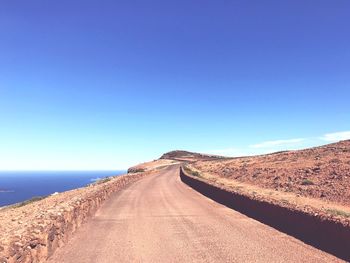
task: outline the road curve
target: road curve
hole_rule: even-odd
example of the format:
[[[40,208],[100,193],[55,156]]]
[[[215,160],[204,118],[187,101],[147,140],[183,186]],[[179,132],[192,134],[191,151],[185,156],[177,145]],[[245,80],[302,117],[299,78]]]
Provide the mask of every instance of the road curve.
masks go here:
[[[100,263],[131,262],[318,262],[343,262],[326,253],[307,245],[300,241],[217,203],[201,195],[180,181],[178,166],[174,166],[139,181],[112,196],[97,212],[91,220],[80,228],[65,246],[57,250],[49,262],[66,263]]]

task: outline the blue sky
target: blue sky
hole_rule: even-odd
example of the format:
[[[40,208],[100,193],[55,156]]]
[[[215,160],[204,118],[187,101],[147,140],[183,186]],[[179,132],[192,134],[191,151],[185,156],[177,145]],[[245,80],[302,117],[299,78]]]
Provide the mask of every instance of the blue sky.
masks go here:
[[[325,1],[259,1],[105,1],[27,1],[5,0],[0,4],[0,170],[22,170],[121,169],[139,162],[157,158],[164,152],[175,149],[231,155],[240,155],[262,153],[285,149],[297,149],[350,138],[350,4],[349,0]]]

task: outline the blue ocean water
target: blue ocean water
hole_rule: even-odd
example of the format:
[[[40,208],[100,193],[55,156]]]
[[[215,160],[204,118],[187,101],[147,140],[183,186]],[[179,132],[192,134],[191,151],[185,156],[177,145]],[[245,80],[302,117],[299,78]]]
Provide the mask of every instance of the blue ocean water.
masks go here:
[[[61,192],[85,186],[99,179],[116,175],[124,174],[127,171],[63,171],[65,172],[60,171],[56,172],[52,171],[46,172],[41,171],[39,172],[28,171],[14,172],[0,172],[0,206],[3,206],[21,202],[36,196],[45,196],[57,192]]]

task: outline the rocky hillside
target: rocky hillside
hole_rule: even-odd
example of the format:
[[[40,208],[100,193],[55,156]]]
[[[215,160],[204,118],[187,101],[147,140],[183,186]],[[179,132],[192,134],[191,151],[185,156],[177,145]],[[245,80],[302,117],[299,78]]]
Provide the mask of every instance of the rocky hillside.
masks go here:
[[[214,160],[226,158],[221,156],[203,154],[180,150],[176,150],[164,154],[159,158],[161,159],[165,159],[181,161],[187,161],[189,162],[203,160]]]
[[[278,153],[249,157],[231,158],[216,160],[199,160],[191,165],[195,168],[221,178],[229,179],[279,191],[294,193],[301,196],[316,198],[348,206],[350,206],[350,140],[303,150],[282,152]]]

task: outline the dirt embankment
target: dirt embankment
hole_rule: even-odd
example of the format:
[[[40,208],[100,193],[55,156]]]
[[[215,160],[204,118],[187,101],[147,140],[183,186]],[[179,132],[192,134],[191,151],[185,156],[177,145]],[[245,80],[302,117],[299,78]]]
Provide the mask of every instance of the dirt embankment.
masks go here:
[[[217,177],[248,184],[264,188],[287,193],[293,193],[297,195],[331,202],[350,207],[350,140],[304,150],[283,152],[258,156],[236,158],[208,161],[198,161],[192,165],[194,168]]]
[[[144,173],[137,173],[109,178],[87,187],[66,192],[51,196],[41,200],[30,203],[26,203],[21,206],[16,206],[0,209],[0,263],[25,262],[45,262],[48,257],[59,247],[65,244],[69,238],[81,224],[87,220],[111,194],[138,180],[152,172],[146,172]]]

